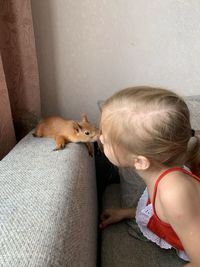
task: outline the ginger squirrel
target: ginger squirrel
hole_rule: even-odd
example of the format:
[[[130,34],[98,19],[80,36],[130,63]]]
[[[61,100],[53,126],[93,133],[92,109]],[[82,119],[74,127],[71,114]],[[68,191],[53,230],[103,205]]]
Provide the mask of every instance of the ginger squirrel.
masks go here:
[[[99,131],[95,126],[91,125],[87,118],[87,114],[82,114],[81,117],[81,121],[68,120],[64,119],[63,118],[58,116],[50,117],[44,119],[36,126],[35,131],[33,134],[34,137],[45,137],[54,138],[55,140],[56,146],[54,150],[59,150],[65,148],[66,144],[70,143],[71,142],[76,143],[80,142],[85,143],[86,146],[88,150],[89,155],[93,157],[93,149],[91,143],[92,142],[97,141],[99,135]]]

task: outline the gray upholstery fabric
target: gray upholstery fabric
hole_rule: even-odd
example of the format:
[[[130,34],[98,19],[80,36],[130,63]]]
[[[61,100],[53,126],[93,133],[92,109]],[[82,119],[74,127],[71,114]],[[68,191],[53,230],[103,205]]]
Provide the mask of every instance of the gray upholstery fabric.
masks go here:
[[[108,226],[103,232],[102,241],[102,266],[105,267],[162,267],[178,267],[183,265],[184,261],[180,260],[176,254],[175,250],[165,250],[160,248],[156,245],[151,242],[145,242],[137,239],[131,236],[128,232],[128,227],[125,222],[121,222],[116,224]],[[120,205],[119,198],[120,200],[120,188],[119,184],[113,184],[108,186],[104,195],[104,208],[113,207],[119,207]]]
[[[60,151],[52,151],[55,145],[53,139],[41,138],[34,138],[30,132],[26,137],[19,142],[15,147],[0,163],[0,267],[23,267],[28,266],[43,267],[50,266],[54,267],[61,266],[84,266],[91,267],[96,266],[96,246],[97,212],[96,185],[94,161],[88,154],[87,150],[83,144],[68,144],[64,150]]]
[[[190,115],[192,128],[196,130],[200,130],[200,96],[189,96],[184,98],[186,102],[186,104],[187,104],[190,111]]]

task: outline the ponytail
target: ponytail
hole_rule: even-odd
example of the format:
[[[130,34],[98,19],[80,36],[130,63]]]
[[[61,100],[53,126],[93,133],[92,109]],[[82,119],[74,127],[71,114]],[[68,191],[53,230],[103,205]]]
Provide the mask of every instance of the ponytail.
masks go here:
[[[194,136],[191,137],[188,143],[187,155],[186,160],[186,164],[191,170],[195,175],[200,176],[200,139],[194,132]]]

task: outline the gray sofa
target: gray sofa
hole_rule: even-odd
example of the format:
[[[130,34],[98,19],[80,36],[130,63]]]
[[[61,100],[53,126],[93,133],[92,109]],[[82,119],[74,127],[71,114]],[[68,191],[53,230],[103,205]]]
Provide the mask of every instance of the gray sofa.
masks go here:
[[[97,201],[94,158],[90,157],[85,146],[81,144],[69,144],[66,149],[59,151],[52,151],[54,147],[54,140],[45,138],[47,139],[34,138],[30,132],[26,137],[21,140],[0,163],[0,267],[50,267],[65,266],[80,267],[84,266],[88,267],[92,267],[96,266],[97,234]]]
[[[94,158],[90,157],[84,145],[80,144],[68,144],[63,151],[52,151],[54,147],[54,140],[46,138],[34,138],[31,132],[20,141],[0,163],[0,267],[9,267],[88,267],[100,266],[107,267],[127,267],[131,266],[142,267],[157,267],[180,266],[184,263],[179,260],[174,251],[163,251],[155,245],[143,239],[133,221],[126,221],[110,226],[101,233],[101,238],[97,238],[98,218],[98,206],[96,185],[95,164]],[[130,206],[136,205],[137,200],[144,186],[136,176],[127,170],[120,169],[120,183],[108,185],[103,195],[103,207]],[[200,106],[198,100],[191,98],[188,103],[192,113],[192,124],[195,129],[199,129],[200,123]],[[111,181],[109,172],[106,176],[102,174],[97,182],[100,191],[104,180],[106,184]],[[97,262],[97,244],[101,251],[101,265],[99,256]],[[101,211],[101,193],[98,193],[100,204],[99,214]],[[98,174],[105,169],[101,166]]]

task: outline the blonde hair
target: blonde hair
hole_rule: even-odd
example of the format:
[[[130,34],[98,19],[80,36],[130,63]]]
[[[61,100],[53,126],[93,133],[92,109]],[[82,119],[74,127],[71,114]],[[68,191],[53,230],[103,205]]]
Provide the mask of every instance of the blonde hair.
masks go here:
[[[191,131],[190,114],[187,106],[183,99],[171,91],[164,89],[140,86],[140,87],[127,88],[116,93],[105,102],[102,107],[102,111],[104,114],[104,123],[106,126],[106,134],[114,149],[119,145],[131,153],[145,156],[150,159],[158,161],[168,166],[175,165],[187,164],[192,166],[197,163],[196,155],[199,157],[199,141],[196,140],[195,145],[191,145],[189,150],[188,147],[189,141],[192,135]]]

